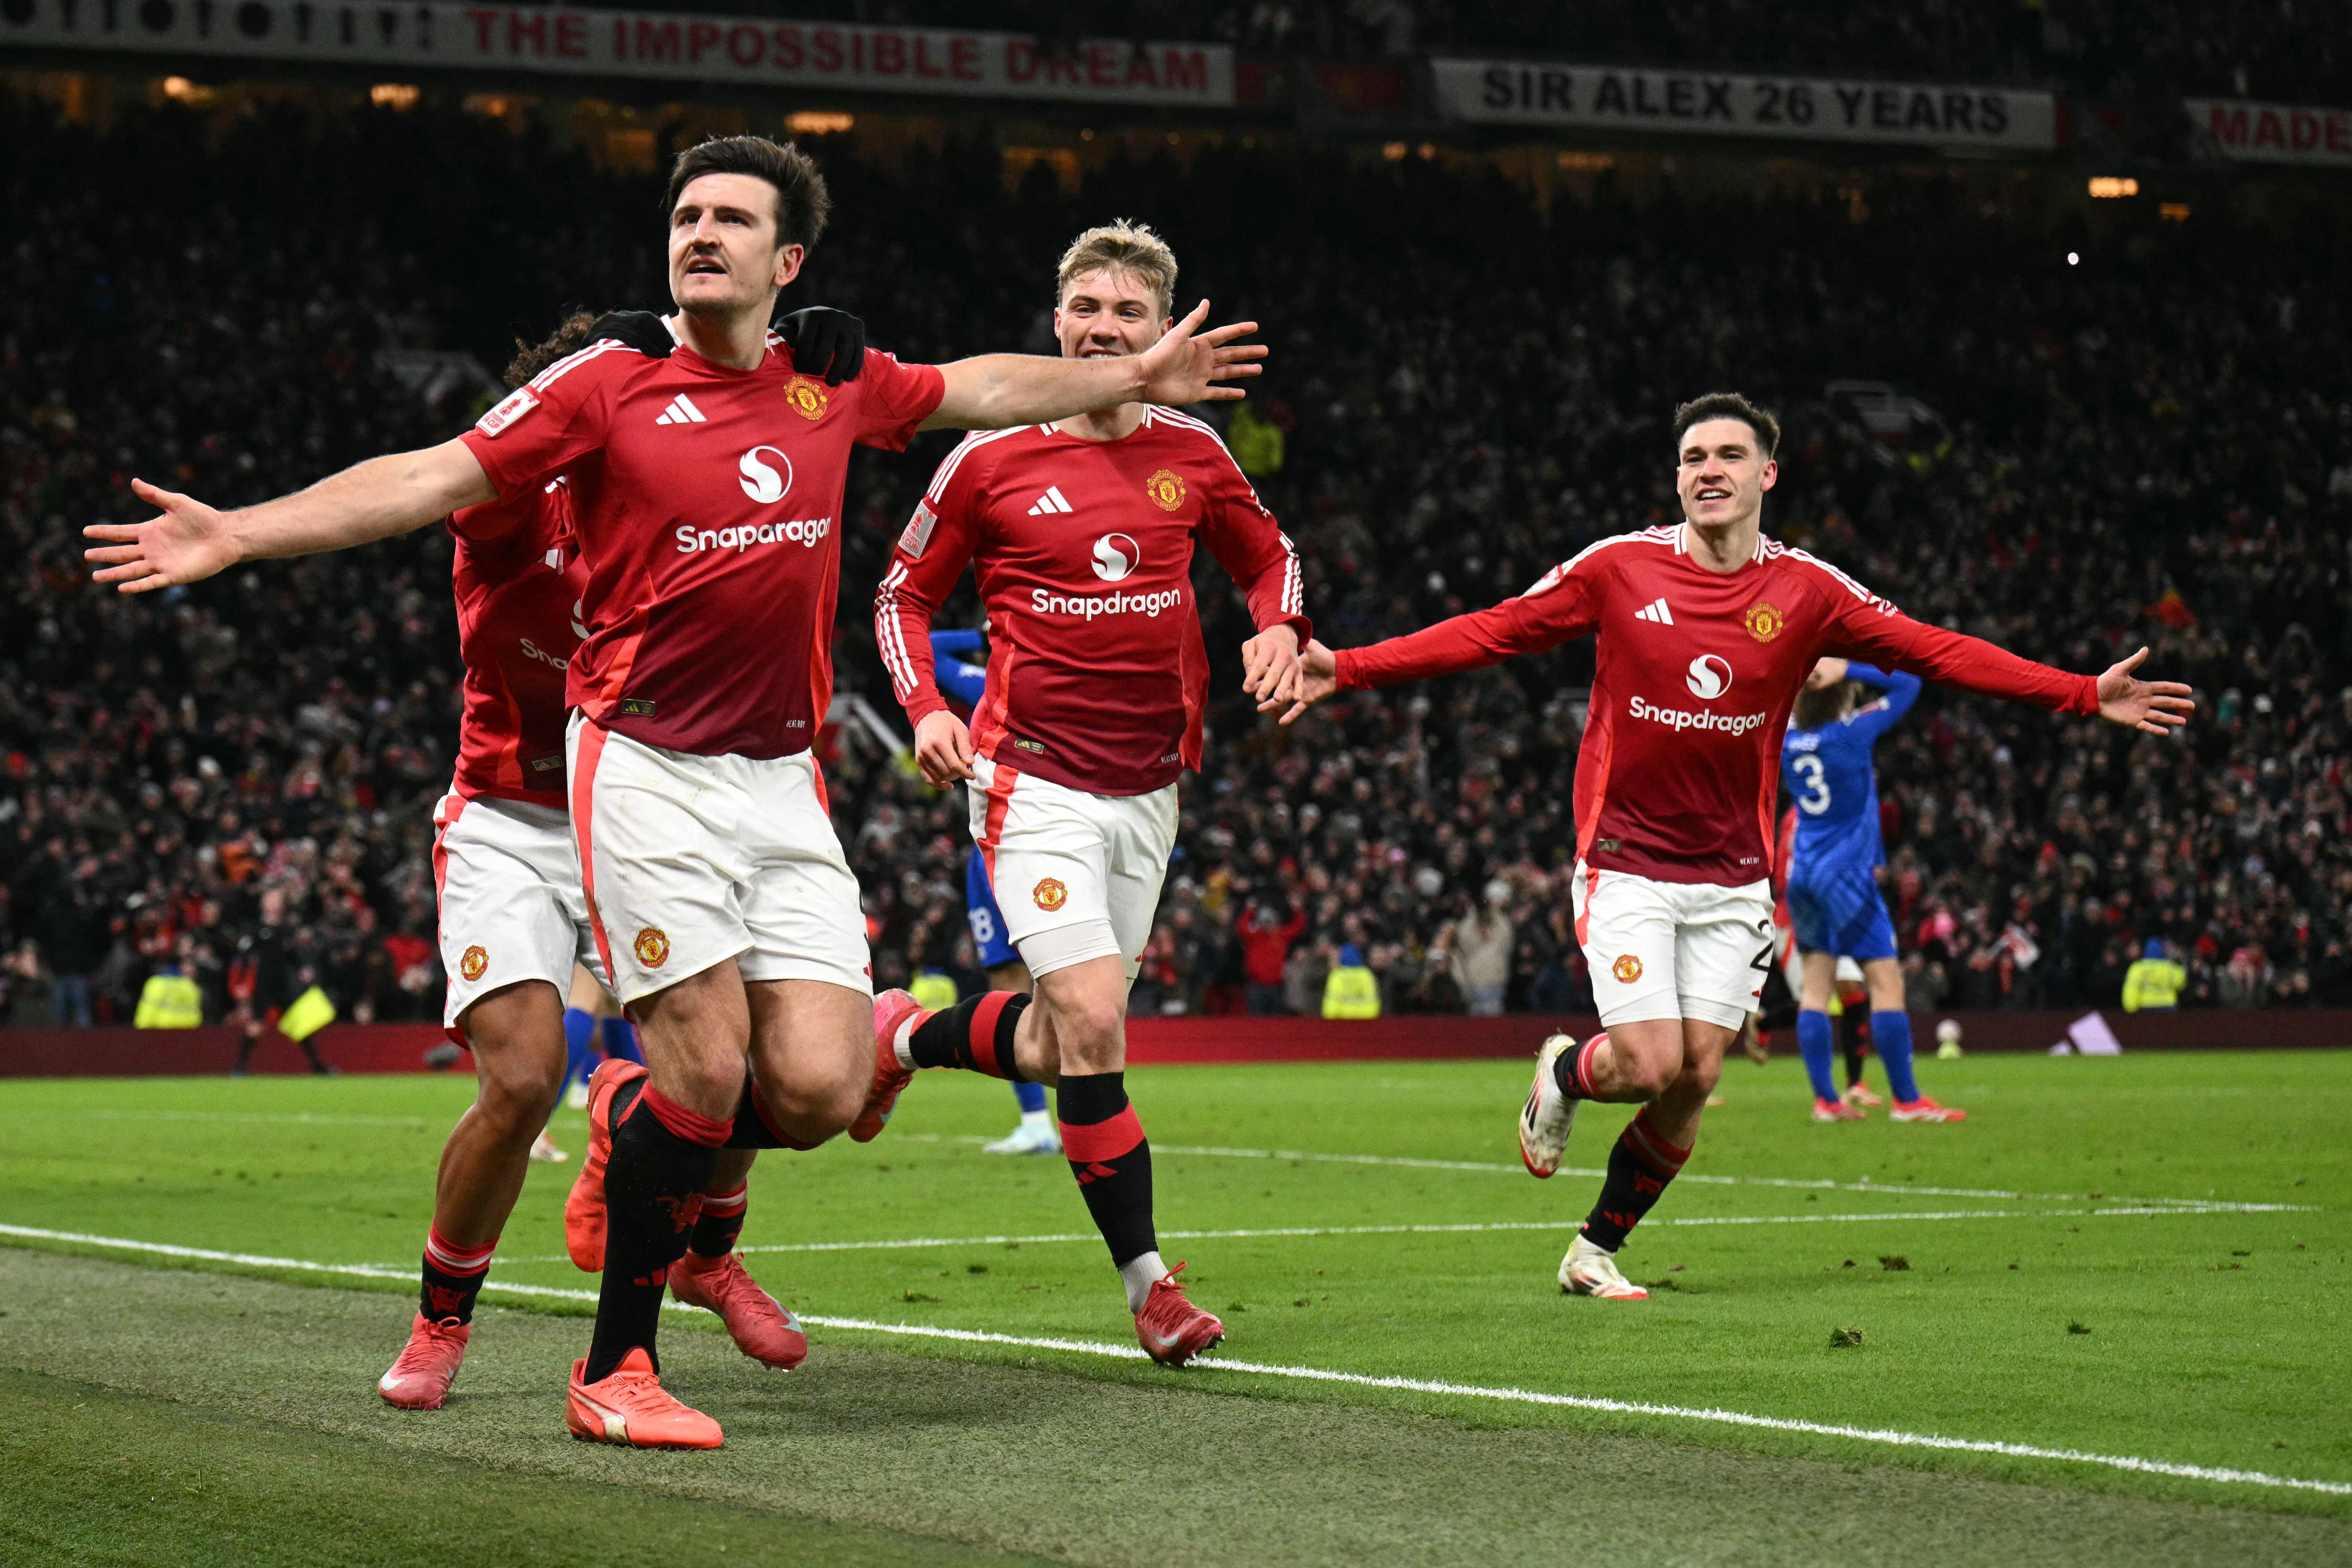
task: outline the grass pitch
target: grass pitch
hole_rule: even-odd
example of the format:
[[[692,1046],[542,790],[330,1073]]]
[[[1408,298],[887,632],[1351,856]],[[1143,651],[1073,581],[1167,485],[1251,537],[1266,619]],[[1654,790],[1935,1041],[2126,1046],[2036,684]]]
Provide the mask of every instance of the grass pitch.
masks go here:
[[[296,1561],[328,1538],[365,1542],[355,1561],[407,1562],[384,1525],[424,1496],[465,1495],[515,1562],[593,1520],[616,1562],[717,1504],[740,1561],[930,1562],[1001,1550],[1104,1564],[1183,1553],[1200,1562],[1538,1562],[1574,1540],[1633,1562],[2179,1561],[2352,1559],[2352,1377],[2337,1316],[2352,1273],[2352,1152],[2336,1133],[2352,1110],[2352,1056],[2282,1054],[1927,1063],[1933,1092],[1974,1112],[1961,1127],[1813,1126],[1795,1064],[1733,1065],[1688,1172],[1622,1255],[1648,1303],[1562,1299],[1551,1275],[1597,1179],[1528,1180],[1510,1134],[1527,1069],[1517,1062],[1141,1069],[1131,1084],[1155,1145],[1163,1247],[1231,1331],[1217,1365],[1180,1374],[1087,1348],[1132,1346],[1115,1279],[1061,1163],[981,1154],[1013,1113],[1003,1086],[949,1073],[920,1077],[882,1141],[762,1161],[744,1239],[755,1274],[818,1326],[811,1364],[784,1378],[743,1363],[700,1313],[667,1321],[670,1380],[729,1426],[720,1456],[630,1456],[564,1440],[560,1377],[584,1340],[584,1299],[499,1290],[593,1291],[561,1258],[560,1205],[572,1166],[536,1168],[507,1235],[467,1369],[446,1410],[421,1417],[384,1410],[369,1385],[401,1342],[441,1138],[471,1091],[457,1079],[19,1081],[0,1106],[0,1216],[20,1246],[93,1259],[0,1254],[0,1398],[13,1408],[0,1509],[73,1496],[68,1520],[111,1520],[66,1561],[194,1561],[187,1542],[236,1542],[238,1561]],[[1867,1438],[1861,1432],[1955,1438],[2322,1484],[2334,1491]],[[1625,1112],[1595,1106],[1581,1117],[1568,1163],[1597,1168]],[[57,1456],[112,1454],[160,1503],[126,1513],[105,1469]],[[161,1472],[218,1462],[184,1507]],[[236,1255],[237,1260],[141,1252],[64,1234]],[[1644,1407],[1631,1413],[1538,1402],[1561,1394]],[[1727,1424],[1707,1411],[1846,1430]],[[929,1339],[847,1323],[1006,1337]],[[557,1134],[577,1154],[583,1118],[565,1112]],[[382,1271],[328,1275],[263,1258]]]

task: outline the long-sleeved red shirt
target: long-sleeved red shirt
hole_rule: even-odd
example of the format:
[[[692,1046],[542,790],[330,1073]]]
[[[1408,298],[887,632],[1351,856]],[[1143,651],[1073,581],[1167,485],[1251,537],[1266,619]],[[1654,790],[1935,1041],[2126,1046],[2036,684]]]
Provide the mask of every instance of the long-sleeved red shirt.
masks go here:
[[[1711,573],[1690,556],[1685,524],[1604,539],[1551,571],[1518,598],[1363,648],[1337,652],[1337,681],[1342,689],[1369,689],[1490,665],[1517,654],[1545,651],[1589,632],[1596,636],[1597,672],[1573,789],[1579,859],[1590,868],[1622,870],[1664,881],[1740,886],[1767,878],[1773,863],[1773,816],[1781,741],[1792,701],[1819,656],[1854,657],[1977,691],[2080,715],[2096,712],[2095,680],[2025,660],[1981,640],[1914,621],[1823,561],[1764,538],[1752,559],[1732,574]]]
[[[991,651],[984,695],[971,722],[975,751],[993,761],[1088,794],[1125,796],[1157,791],[1199,763],[1207,667],[1190,573],[1196,541],[1205,545],[1244,592],[1257,627],[1290,623],[1303,641],[1310,635],[1297,554],[1213,429],[1187,415],[1153,406],[1135,431],[1116,441],[1084,440],[1045,425],[971,435],[945,459],[899,541],[877,599],[875,632],[897,696],[914,722],[946,706],[935,687],[929,623],[970,561],[988,615]]]

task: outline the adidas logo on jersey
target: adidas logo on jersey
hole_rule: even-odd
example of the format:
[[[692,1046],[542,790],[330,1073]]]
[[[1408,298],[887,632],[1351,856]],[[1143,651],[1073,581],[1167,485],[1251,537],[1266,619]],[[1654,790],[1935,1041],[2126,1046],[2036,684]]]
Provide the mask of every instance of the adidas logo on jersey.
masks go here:
[[[1028,516],[1072,513],[1075,510],[1055,486],[1049,486],[1048,489],[1041,495],[1028,510]]]
[[[708,418],[683,393],[674,398],[656,422],[656,426],[665,426],[708,422]]]
[[[1635,618],[1654,623],[1671,626],[1675,624],[1665,599],[1662,596],[1638,612]]]

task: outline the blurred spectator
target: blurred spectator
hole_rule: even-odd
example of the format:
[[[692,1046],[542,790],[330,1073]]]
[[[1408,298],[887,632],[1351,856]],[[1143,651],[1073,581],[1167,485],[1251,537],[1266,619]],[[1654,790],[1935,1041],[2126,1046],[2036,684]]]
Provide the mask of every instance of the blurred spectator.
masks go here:
[[[1381,1005],[1379,979],[1365,963],[1361,950],[1353,943],[1342,944],[1325,984],[1320,1015],[1327,1019],[1367,1019],[1381,1016]]]
[[[2141,959],[2134,963],[2126,973],[2122,987],[2121,1005],[2126,1012],[2174,1009],[2187,979],[2185,969],[2169,956],[2168,944],[2161,938],[2151,938],[2147,941]]]
[[[1466,1000],[1468,1013],[1475,1016],[1491,1016],[1502,1014],[1510,975],[1514,925],[1503,910],[1512,897],[1509,886],[1498,879],[1486,884],[1484,904],[1449,927],[1451,956],[1455,982]]]
[[[1246,1012],[1252,1016],[1270,1016],[1283,1011],[1286,965],[1293,945],[1306,929],[1306,919],[1295,904],[1285,913],[1264,902],[1253,902],[1244,909],[1237,933],[1243,952]]]

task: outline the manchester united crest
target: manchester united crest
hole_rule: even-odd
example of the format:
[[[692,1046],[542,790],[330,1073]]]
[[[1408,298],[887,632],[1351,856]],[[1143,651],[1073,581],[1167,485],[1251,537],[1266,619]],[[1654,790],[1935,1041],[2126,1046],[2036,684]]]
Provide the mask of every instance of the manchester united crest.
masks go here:
[[[640,930],[633,942],[633,951],[639,963],[647,969],[657,969],[667,961],[670,952],[670,943],[666,932],[658,928],[647,927]]]
[[[467,947],[460,958],[459,970],[464,979],[469,983],[479,980],[487,969],[488,960],[486,949],[478,944]]]
[[[1154,503],[1164,510],[1173,512],[1183,503],[1187,493],[1184,479],[1172,470],[1163,468],[1154,472],[1145,483],[1146,493]]]
[[[1630,984],[1639,981],[1643,972],[1643,963],[1637,955],[1628,953],[1621,955],[1615,960],[1612,967],[1612,973],[1620,983]]]
[[[1770,603],[1759,602],[1747,611],[1744,619],[1746,628],[1751,637],[1759,643],[1769,643],[1780,635],[1785,625],[1784,614]]]
[[[796,375],[790,380],[785,390],[786,402],[798,413],[812,422],[822,419],[829,406],[828,392],[823,381],[805,376]]]
[[[1033,900],[1039,909],[1050,913],[1057,910],[1066,902],[1067,891],[1065,884],[1059,879],[1048,877],[1040,880],[1033,890]]]

